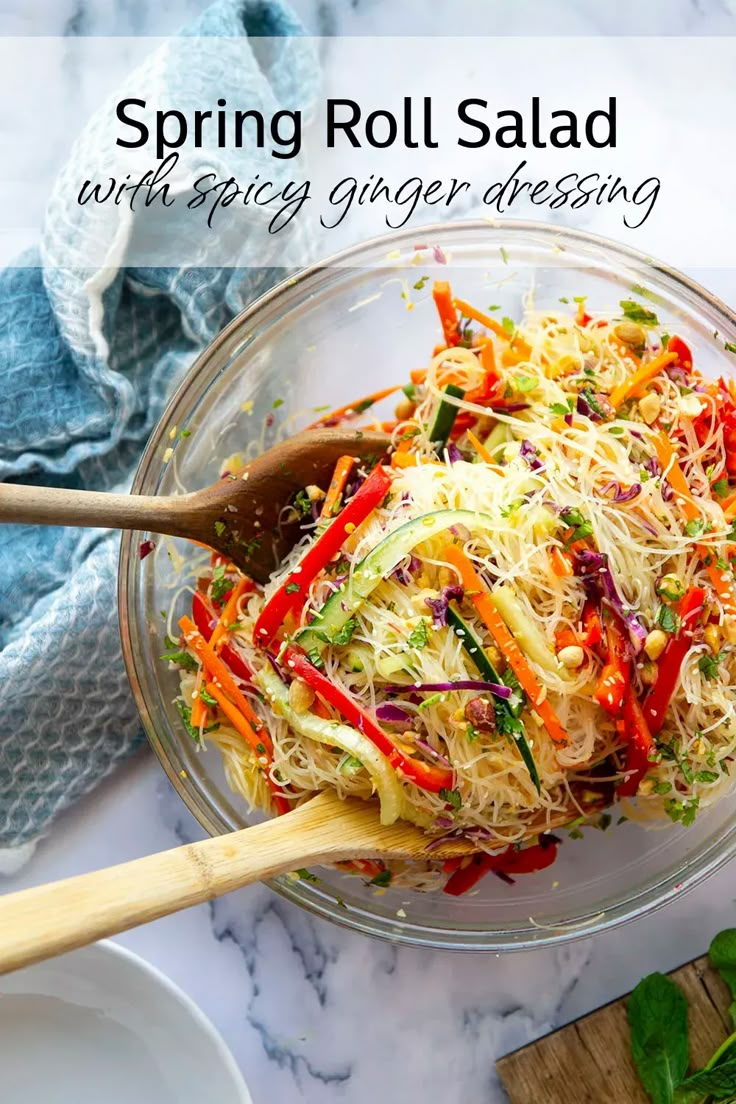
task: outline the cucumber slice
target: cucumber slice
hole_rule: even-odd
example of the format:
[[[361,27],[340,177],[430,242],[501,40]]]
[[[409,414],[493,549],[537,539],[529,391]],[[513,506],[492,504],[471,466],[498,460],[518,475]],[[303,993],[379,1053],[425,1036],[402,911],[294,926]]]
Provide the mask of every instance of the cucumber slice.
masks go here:
[[[405,803],[398,777],[388,761],[367,738],[350,726],[318,717],[310,713],[296,713],[289,704],[288,689],[271,667],[265,667],[255,675],[255,679],[265,694],[275,712],[284,717],[292,730],[298,734],[318,742],[339,748],[359,760],[368,772],[380,798],[380,820],[383,825],[393,824],[401,815]]]
[[[326,646],[324,636],[331,640],[378,585],[415,546],[456,524],[463,524],[469,528],[492,530],[494,526],[493,519],[476,511],[445,509],[426,514],[407,522],[388,535],[361,561],[344,587],[334,593],[317,614],[311,625],[297,633],[296,641],[309,654],[314,648],[321,654]]]
[[[459,411],[457,406],[442,400],[439,405],[436,412],[434,421],[429,432],[429,438],[434,448],[439,452],[445,448]],[[453,384],[449,384],[443,388],[443,393],[457,399],[464,399],[465,391],[461,388]]]
[[[542,790],[536,764],[528,744],[522,722],[518,719],[523,708],[523,699],[520,695],[519,702],[512,705],[510,701],[494,700],[494,706],[499,730],[513,740],[528,770],[533,783],[538,793]],[[448,624],[459,638],[462,645],[483,677],[488,681],[503,684],[503,680],[485,653],[483,647],[470,626],[450,604],[447,613]]]

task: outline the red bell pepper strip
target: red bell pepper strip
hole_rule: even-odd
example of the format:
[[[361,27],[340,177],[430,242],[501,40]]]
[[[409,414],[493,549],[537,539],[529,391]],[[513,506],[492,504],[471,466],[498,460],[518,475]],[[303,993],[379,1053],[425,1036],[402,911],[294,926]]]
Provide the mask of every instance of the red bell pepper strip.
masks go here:
[[[430,792],[438,793],[442,789],[453,789],[454,775],[452,770],[435,766],[416,760],[400,751],[372,717],[348,694],[318,670],[301,649],[291,645],[284,650],[282,661],[287,669],[303,680],[328,702],[350,725],[367,737],[405,779]]]
[[[460,338],[459,334],[457,310],[453,298],[450,286],[447,281],[435,281],[433,285],[433,298],[441,321],[445,342],[448,347],[458,345]]]
[[[213,634],[212,622],[218,618],[203,592],[196,591],[192,603],[192,618],[198,630],[207,643]],[[251,682],[253,673],[242,658],[231,645],[225,643],[218,649],[220,657],[238,679],[245,682]]]
[[[643,703],[643,715],[651,735],[656,736],[662,728],[667,710],[678,681],[683,661],[692,644],[693,629],[703,608],[705,597],[704,588],[692,587],[685,594],[677,607],[681,623],[678,633],[669,640],[658,662],[658,671],[657,680]]]
[[[470,891],[489,871],[496,871],[509,876],[540,871],[552,865],[556,859],[558,846],[557,842],[551,841],[546,845],[538,844],[518,850],[512,846],[497,854],[476,854],[468,865],[455,870],[443,888],[445,894],[458,896]]]
[[[584,605],[582,617],[583,635],[582,641],[584,645],[593,648],[602,642],[602,625],[600,615],[594,601],[588,600]]]
[[[686,371],[690,371],[693,366],[693,358],[691,350],[684,340],[677,335],[673,335],[669,340],[667,347],[667,351],[676,355],[677,359],[676,363]]]
[[[380,464],[371,473],[351,500],[306,553],[265,605],[256,622],[254,630],[254,643],[259,646],[266,647],[279,630],[288,612],[301,609],[306,599],[311,583],[341,549],[349,534],[357,528],[385,498],[391,486],[391,477]]]
[[[629,776],[616,788],[619,797],[634,796],[637,792],[640,783],[652,765],[649,756],[655,746],[653,737],[641,707],[630,685],[624,697],[623,706],[623,735],[627,745],[626,756],[626,770]]]
[[[620,711],[626,689],[630,682],[625,633],[616,614],[611,614],[606,624],[607,658],[594,693],[595,699],[601,707],[611,714],[616,716]]]

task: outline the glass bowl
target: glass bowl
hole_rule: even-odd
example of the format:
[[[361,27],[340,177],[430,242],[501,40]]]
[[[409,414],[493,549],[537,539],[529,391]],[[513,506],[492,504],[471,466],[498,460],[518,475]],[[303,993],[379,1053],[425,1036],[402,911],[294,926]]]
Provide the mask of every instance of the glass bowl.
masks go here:
[[[337,406],[399,380],[427,361],[439,332],[431,294],[431,279],[448,278],[459,295],[484,309],[498,303],[500,316],[518,317],[529,291],[540,308],[583,294],[594,310],[617,309],[620,300],[645,293],[668,332],[678,332],[696,350],[697,366],[707,375],[729,372],[734,362],[722,345],[736,334],[736,317],[726,306],[684,276],[623,246],[583,233],[530,222],[477,222],[438,225],[389,235],[352,248],[279,284],[236,318],[200,356],[171,401],[144,453],[133,486],[134,493],[169,494],[200,488],[217,479],[223,458],[236,451],[249,455],[314,420],[314,407]],[[488,876],[474,894],[461,898],[365,886],[359,878],[322,869],[317,883],[284,876],[273,881],[273,889],[314,913],[355,930],[409,944],[492,951],[558,943],[599,931],[653,910],[702,880],[728,860],[736,845],[733,799],[727,798],[688,828],[672,825],[648,831],[630,822],[617,824],[622,811],[614,807],[609,831],[584,828],[581,839],[567,840],[549,870],[519,877],[513,887]],[[198,754],[174,707],[179,677],[159,660],[166,626],[159,613],[174,604],[177,617],[187,610],[188,596],[179,592],[182,570],[199,550],[183,541],[159,540],[156,553],[140,561],[137,547],[144,534],[124,535],[118,581],[124,657],[144,728],[172,784],[204,828],[213,835],[248,824],[246,804],[227,788],[216,747]]]

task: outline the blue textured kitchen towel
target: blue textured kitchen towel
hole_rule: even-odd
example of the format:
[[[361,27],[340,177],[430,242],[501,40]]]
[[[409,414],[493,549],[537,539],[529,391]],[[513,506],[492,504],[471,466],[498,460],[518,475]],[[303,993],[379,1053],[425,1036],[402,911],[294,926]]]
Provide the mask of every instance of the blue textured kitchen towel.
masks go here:
[[[104,490],[127,488],[146,440],[172,390],[198,352],[243,305],[284,273],[275,269],[134,269],[111,265],[99,273],[59,267],[59,258],[71,255],[84,264],[85,234],[99,232],[99,214],[76,205],[76,190],[62,172],[52,196],[38,254],[30,265],[0,272],[0,479]],[[142,743],[141,729],[123,667],[115,597],[119,534],[110,532],[7,526],[0,528],[0,848],[26,843],[44,832],[54,816],[85,793]],[[277,0],[219,0],[186,35],[246,38],[240,67],[219,63],[215,42],[195,69],[156,55],[135,76],[140,96],[152,104],[169,101],[186,112],[201,105],[202,81],[233,101],[270,112],[285,104],[308,106],[317,94],[317,68],[311,48],[293,14]],[[95,161],[99,128],[108,124],[110,103],[103,105],[78,140],[71,159],[78,165]],[[257,171],[267,153],[242,150],[235,173]],[[286,177],[288,162],[268,162],[272,181]],[[278,51],[258,42],[266,36],[287,36]],[[212,151],[211,163],[222,164],[223,151]]]

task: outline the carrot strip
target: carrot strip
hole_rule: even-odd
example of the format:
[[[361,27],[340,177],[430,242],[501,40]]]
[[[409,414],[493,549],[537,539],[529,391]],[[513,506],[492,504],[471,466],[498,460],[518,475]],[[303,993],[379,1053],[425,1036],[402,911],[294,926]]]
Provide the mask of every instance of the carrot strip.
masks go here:
[[[685,476],[680,466],[670,440],[663,431],[655,437],[654,442],[656,452],[663,473],[666,477],[682,506],[683,511],[688,520],[692,520],[700,516],[700,511],[690,490]]]
[[[308,426],[307,429],[313,429],[333,425],[337,422],[360,414],[373,405],[395,393],[401,389],[401,385],[399,384],[372,393],[362,398],[353,401],[324,415]]]
[[[210,638],[210,647],[216,650],[227,633],[228,628],[236,619],[237,607],[242,596],[254,588],[252,581],[243,575],[231,590],[230,595]]]
[[[327,520],[332,518],[340,501],[355,461],[354,457],[346,455],[338,458],[328,490],[321,509],[320,520]]]
[[[410,371],[410,378],[412,383],[416,385],[421,385],[426,381],[427,375],[427,369],[414,369]]]
[[[478,310],[464,300],[456,297],[454,301],[455,306],[462,316],[466,317],[478,323],[491,331],[502,340],[509,342],[510,335],[498,321],[492,317]]]
[[[455,567],[468,597],[472,599],[478,613],[511,667],[530,701],[531,706],[538,714],[554,743],[558,746],[566,746],[568,742],[567,734],[552,707],[545,697],[545,690],[541,687],[515,639],[493,604],[490,595],[466,554],[456,545],[450,545],[444,549],[443,557]]]
[[[555,575],[559,577],[568,577],[574,575],[573,567],[569,556],[561,551],[556,545],[550,551],[550,557],[552,569]]]
[[[234,703],[256,732],[261,732],[260,740],[266,748],[269,755],[274,751],[270,736],[260,720],[235,682],[230,672],[222,660],[202,636],[190,618],[183,615],[179,621],[179,626],[189,647],[195,652],[210,677],[209,682],[215,677],[230,699]]]
[[[217,702],[219,708],[240,735],[242,735],[258,759],[267,759],[266,766],[270,766],[273,761],[272,752],[268,750],[262,735],[253,729],[244,715],[226,696],[220,688],[214,682],[208,682],[205,689]],[[291,806],[279,786],[266,770],[265,775],[268,783],[273,793],[274,804],[280,814],[290,811]]]
[[[466,432],[466,436],[471,443],[482,460],[487,464],[495,466],[495,462],[492,455],[489,451],[469,429]]]
[[[721,601],[726,612],[731,616],[736,616],[736,600],[732,586],[733,580],[733,575],[731,571],[719,567],[714,563],[709,565],[707,569],[711,582]]]
[[[480,364],[488,376],[498,378],[498,372],[496,366],[494,344],[488,339],[484,338],[481,342]]]
[[[457,314],[449,283],[445,281],[434,281],[432,295],[439,315],[445,340],[447,346],[456,346],[459,342],[459,336]]]
[[[733,520],[736,515],[736,494],[721,503],[726,520]]]
[[[638,394],[640,388],[656,376],[669,364],[677,359],[676,353],[670,352],[662,352],[646,363],[639,365],[633,373],[613,390],[610,396],[610,401],[616,409],[629,398]]]
[[[200,691],[203,679],[201,667],[197,675],[195,685],[195,696],[191,710],[190,723],[194,729],[200,729],[207,720],[207,706],[200,696]]]

